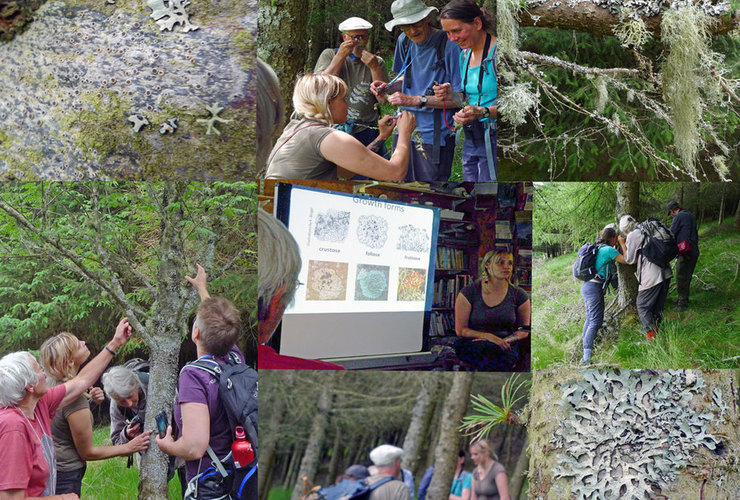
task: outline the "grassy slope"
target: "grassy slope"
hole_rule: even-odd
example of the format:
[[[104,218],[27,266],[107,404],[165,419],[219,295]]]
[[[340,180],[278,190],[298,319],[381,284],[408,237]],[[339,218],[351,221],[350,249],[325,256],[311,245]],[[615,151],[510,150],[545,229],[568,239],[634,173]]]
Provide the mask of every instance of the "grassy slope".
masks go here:
[[[85,499],[116,500],[127,500],[136,499],[138,494],[138,470],[135,466],[130,469],[126,468],[127,457],[116,457],[107,460],[88,462],[86,474],[83,479],[82,492],[81,498]],[[94,430],[93,438],[95,446],[110,445],[109,432],[109,427],[102,427]],[[182,498],[179,482],[174,477],[169,484],[169,498],[173,500]],[[156,446],[152,438],[152,445]]]
[[[706,225],[699,229],[701,252],[691,285],[691,305],[687,312],[678,313],[672,300],[677,297],[674,280],[666,305],[664,321],[657,341],[649,344],[640,330],[640,325],[636,315],[625,320],[616,342],[601,342],[598,333],[592,363],[631,368],[737,368],[740,364],[740,283],[740,235],[727,224],[720,228]],[[533,286],[533,368],[540,369],[577,364],[580,358],[582,330],[585,314],[580,293],[580,282],[576,283],[572,277],[572,266],[576,256],[576,252],[546,261],[540,255],[534,263]],[[611,290],[606,298],[607,304],[615,295]]]

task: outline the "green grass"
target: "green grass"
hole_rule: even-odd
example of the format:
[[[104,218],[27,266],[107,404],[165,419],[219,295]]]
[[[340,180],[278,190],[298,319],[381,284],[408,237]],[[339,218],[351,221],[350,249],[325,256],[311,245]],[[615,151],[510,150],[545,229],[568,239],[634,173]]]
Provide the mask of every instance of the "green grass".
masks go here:
[[[291,490],[286,489],[282,488],[274,488],[269,491],[268,500],[289,500],[291,497]]]
[[[138,495],[138,469],[134,466],[130,469],[126,467],[127,457],[117,457],[105,460],[88,462],[86,474],[83,479],[81,499],[116,500],[127,500],[136,499]],[[94,429],[93,440],[95,445],[110,445],[109,432],[109,427],[102,427]],[[174,500],[182,498],[180,485],[176,477],[169,484],[169,499]],[[152,445],[157,446],[152,439]]]
[[[615,342],[603,341],[597,333],[592,364],[616,366],[627,368],[737,368],[740,364],[738,353],[740,346],[740,233],[733,231],[730,223],[721,227],[705,225],[700,228],[700,255],[691,285],[691,303],[688,311],[675,312],[675,276],[668,298],[658,339],[649,343],[640,330],[640,324],[636,314],[627,316]],[[580,293],[580,282],[576,283],[572,277],[572,266],[576,256],[576,252],[546,261],[541,255],[535,259],[533,277],[533,365],[535,369],[575,366],[581,355],[581,337],[585,313]],[[606,298],[607,305],[615,295],[611,290]]]

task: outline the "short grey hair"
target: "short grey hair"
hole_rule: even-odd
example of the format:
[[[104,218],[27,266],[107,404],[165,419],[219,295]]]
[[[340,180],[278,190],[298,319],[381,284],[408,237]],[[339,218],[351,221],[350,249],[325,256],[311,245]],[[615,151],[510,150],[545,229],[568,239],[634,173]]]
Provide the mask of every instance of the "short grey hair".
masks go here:
[[[26,351],[20,351],[5,355],[0,361],[0,407],[11,407],[16,406],[23,400],[27,393],[26,387],[36,385],[39,381],[38,375],[31,362],[33,355]]]
[[[270,304],[278,288],[284,285],[286,286],[285,292],[280,305],[287,306],[293,298],[298,275],[302,264],[297,243],[284,224],[259,207],[258,212],[258,318],[265,319]]]
[[[622,233],[627,234],[634,230],[636,226],[637,222],[631,215],[625,215],[620,218],[619,228]]]
[[[112,399],[117,401],[128,398],[132,392],[140,390],[142,387],[139,377],[131,370],[123,366],[116,366],[107,371],[101,378],[106,394]]]
[[[257,103],[256,107],[257,157],[257,168],[264,168],[269,153],[272,147],[272,141],[276,128],[282,123],[284,116],[284,105],[279,86],[279,81],[273,69],[258,57],[257,62]]]

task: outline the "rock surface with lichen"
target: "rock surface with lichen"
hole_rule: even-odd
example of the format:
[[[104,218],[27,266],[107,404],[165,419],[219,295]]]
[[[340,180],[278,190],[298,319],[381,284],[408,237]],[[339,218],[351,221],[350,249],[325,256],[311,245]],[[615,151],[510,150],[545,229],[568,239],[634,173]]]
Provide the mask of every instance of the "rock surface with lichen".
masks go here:
[[[138,0],[119,0],[114,4],[89,0],[49,0],[36,11],[31,22],[10,40],[0,42],[0,163],[0,179],[61,179],[122,178],[239,179],[253,174],[254,150],[256,1],[193,0],[185,6],[191,22],[198,30],[161,31],[145,2]],[[206,128],[197,122],[212,117],[208,109],[216,102],[222,109],[220,135],[206,135]],[[160,127],[176,116],[177,129],[161,135]],[[136,131],[130,116],[138,116],[151,124]]]
[[[540,370],[535,373],[528,414],[530,499],[636,499],[659,498],[683,499],[708,498],[731,498],[740,486],[740,462],[735,451],[740,443],[737,401],[738,372],[698,370]]]

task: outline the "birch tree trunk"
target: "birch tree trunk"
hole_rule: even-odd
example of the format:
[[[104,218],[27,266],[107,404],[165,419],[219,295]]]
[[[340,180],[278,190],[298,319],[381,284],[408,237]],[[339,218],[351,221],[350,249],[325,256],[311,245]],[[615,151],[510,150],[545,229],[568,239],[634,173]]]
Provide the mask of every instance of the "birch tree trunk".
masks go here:
[[[326,431],[329,421],[329,414],[331,410],[333,397],[333,387],[335,380],[334,376],[324,378],[325,384],[319,398],[317,410],[312,423],[311,433],[305,450],[298,473],[298,477],[291,496],[291,500],[299,500],[303,492],[303,477],[306,477],[309,481],[313,482],[317,469],[326,435]]]
[[[428,434],[429,427],[435,405],[435,400],[441,380],[440,373],[429,373],[422,381],[420,390],[417,396],[415,405],[412,411],[411,420],[403,444],[404,454],[402,460],[402,466],[416,474],[422,451],[422,447]]]
[[[740,445],[740,426],[738,422],[737,372],[730,370],[699,370],[667,371],[643,370],[560,370],[534,371],[528,423],[530,460],[529,481],[529,498],[546,498],[550,500],[569,500],[573,498],[652,498],[669,498],[676,500],[735,498],[740,488],[740,473],[736,465],[736,451]]]
[[[435,471],[427,495],[428,499],[443,499],[448,497],[455,471],[461,438],[458,428],[466,411],[473,379],[473,372],[454,372],[453,377],[453,382],[442,409],[442,418],[439,433],[439,440],[435,448],[436,458],[434,463]]]

